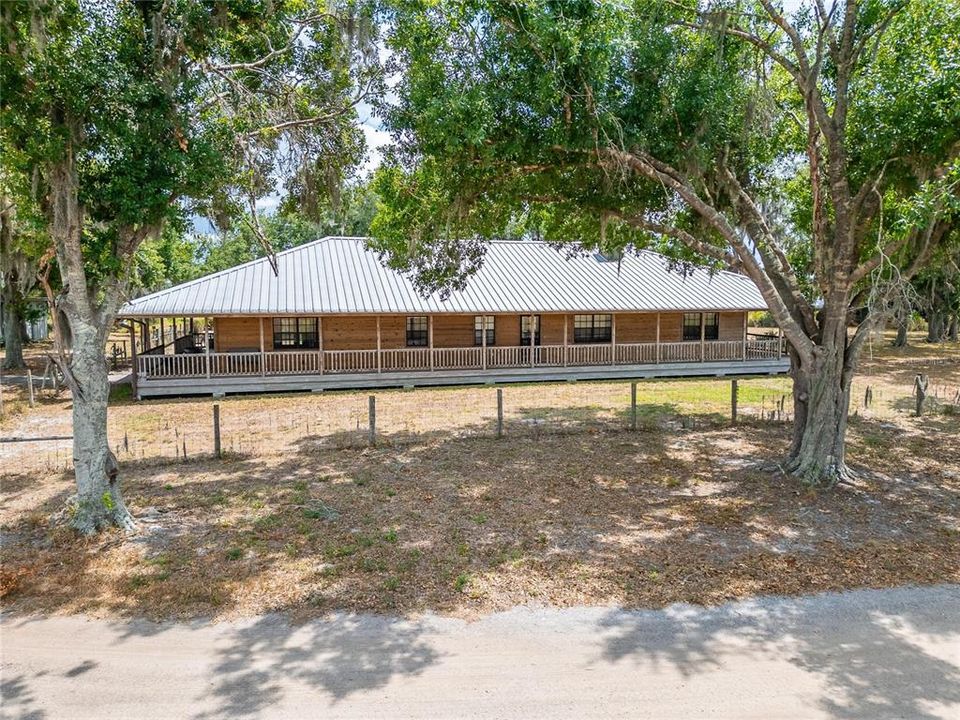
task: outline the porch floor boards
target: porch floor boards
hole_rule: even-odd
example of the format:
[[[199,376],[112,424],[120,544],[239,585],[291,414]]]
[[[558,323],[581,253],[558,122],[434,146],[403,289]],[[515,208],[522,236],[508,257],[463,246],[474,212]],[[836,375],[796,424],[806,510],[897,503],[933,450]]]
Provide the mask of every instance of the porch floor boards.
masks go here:
[[[457,385],[473,385],[536,382],[645,379],[679,377],[704,377],[784,374],[789,371],[789,358],[697,362],[678,362],[655,364],[576,366],[561,367],[553,366],[478,370],[393,371],[378,373],[342,373],[290,375],[199,377],[180,378],[174,377],[141,378],[138,384],[138,397],[233,394],[238,393],[263,393]]]

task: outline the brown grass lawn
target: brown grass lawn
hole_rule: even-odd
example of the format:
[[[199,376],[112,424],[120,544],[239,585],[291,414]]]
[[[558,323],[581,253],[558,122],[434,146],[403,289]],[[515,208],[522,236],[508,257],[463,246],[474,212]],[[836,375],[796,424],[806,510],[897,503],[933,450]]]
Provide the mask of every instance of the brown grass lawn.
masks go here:
[[[960,581],[960,417],[942,408],[960,383],[959,348],[890,350],[883,346],[866,362],[854,398],[869,384],[874,390],[875,405],[850,421],[850,461],[860,474],[856,484],[825,492],[806,491],[774,468],[789,441],[789,423],[749,418],[737,428],[727,427],[728,381],[657,382],[641,384],[641,431],[625,430],[629,385],[618,383],[507,387],[507,437],[492,437],[492,388],[378,393],[384,444],[374,449],[355,446],[365,431],[366,393],[226,399],[222,401],[228,457],[219,461],[203,453],[202,439],[209,431],[210,400],[118,403],[111,413],[111,442],[132,445],[121,457],[126,498],[141,524],[139,534],[79,538],[64,525],[61,509],[71,492],[71,472],[25,444],[0,445],[3,568],[0,583],[5,608],[14,612],[76,612],[164,617],[228,617],[282,610],[304,618],[336,609],[413,613],[430,610],[469,617],[518,604],[659,606],[676,601],[710,603],[757,594]],[[16,435],[69,432],[69,398],[60,397],[9,413],[2,433]],[[913,418],[909,390],[915,372],[927,372],[943,398],[939,412]],[[760,379],[741,386],[741,403],[768,412],[787,387],[782,379]],[[188,443],[188,461],[178,460],[155,435],[174,432]],[[15,395],[4,388],[8,409]]]

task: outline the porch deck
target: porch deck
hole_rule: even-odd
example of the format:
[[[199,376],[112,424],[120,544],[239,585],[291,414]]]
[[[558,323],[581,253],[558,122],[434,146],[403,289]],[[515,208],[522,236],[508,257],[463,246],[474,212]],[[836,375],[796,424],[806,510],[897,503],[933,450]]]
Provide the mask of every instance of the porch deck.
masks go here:
[[[295,391],[549,381],[701,376],[780,374],[789,370],[789,362],[778,339],[749,339],[742,341],[716,341],[660,343],[470,347],[363,350],[209,353],[138,356],[137,361],[137,397]]]

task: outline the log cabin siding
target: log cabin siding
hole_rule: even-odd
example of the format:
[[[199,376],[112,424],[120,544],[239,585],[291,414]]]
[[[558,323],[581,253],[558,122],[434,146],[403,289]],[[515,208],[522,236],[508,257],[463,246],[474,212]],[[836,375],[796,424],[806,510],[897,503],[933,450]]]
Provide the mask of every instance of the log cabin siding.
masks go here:
[[[341,316],[322,317],[322,345],[325,350],[376,349],[377,317],[368,315]],[[219,317],[214,319],[215,340],[214,352],[259,351],[260,317]],[[474,346],[474,315],[434,315],[434,347],[441,348]],[[656,342],[657,313],[616,313],[616,340],[617,344]],[[541,314],[541,345],[562,345],[564,338],[564,319],[567,325],[567,342],[574,345],[574,314]],[[406,315],[381,315],[381,348],[389,349],[406,347]],[[516,346],[520,344],[521,314],[495,314],[495,344],[501,346]],[[744,312],[719,312],[719,340],[738,340],[743,338]],[[683,313],[660,313],[660,342],[679,342],[682,338]],[[273,350],[273,317],[263,317],[264,347],[267,351]]]

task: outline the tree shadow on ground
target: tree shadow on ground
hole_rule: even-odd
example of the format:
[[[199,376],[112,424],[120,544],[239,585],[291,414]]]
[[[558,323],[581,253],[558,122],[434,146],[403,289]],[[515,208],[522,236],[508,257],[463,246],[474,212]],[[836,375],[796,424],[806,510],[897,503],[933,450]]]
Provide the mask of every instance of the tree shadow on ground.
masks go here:
[[[906,588],[883,593],[861,592],[863,602],[857,606],[837,602],[841,596],[829,595],[786,601],[757,601],[743,605],[729,605],[706,609],[675,605],[660,614],[611,611],[601,623],[604,633],[601,659],[605,662],[631,661],[646,665],[670,664],[688,678],[723,668],[726,658],[745,642],[759,656],[788,657],[791,664],[819,679],[821,687],[814,701],[829,717],[862,720],[897,717],[934,720],[960,705],[960,674],[955,649],[960,640],[960,616],[926,606],[907,596],[912,589]],[[923,635],[939,641],[953,659],[940,657],[923,649],[916,640]],[[930,594],[944,594],[948,603],[960,604],[960,585],[931,588]],[[884,607],[895,607],[895,612],[885,611],[876,605],[882,598]]]

